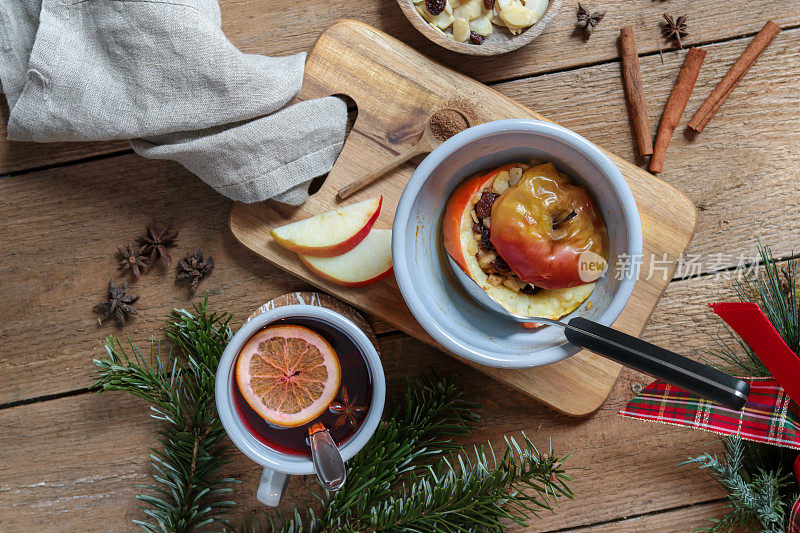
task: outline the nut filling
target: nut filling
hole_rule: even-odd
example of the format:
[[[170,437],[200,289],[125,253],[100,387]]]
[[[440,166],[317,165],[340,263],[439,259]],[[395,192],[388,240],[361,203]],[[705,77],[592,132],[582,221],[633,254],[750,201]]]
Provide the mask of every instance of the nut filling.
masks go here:
[[[479,46],[493,33],[495,26],[507,28],[511,35],[518,35],[537,22],[543,17],[549,5],[549,0],[413,0],[416,10],[434,31],[452,40]]]
[[[521,280],[510,268],[506,261],[498,255],[490,240],[491,234],[490,222],[491,208],[502,192],[519,182],[525,169],[529,168],[527,164],[501,171],[490,184],[488,183],[477,199],[471,213],[473,221],[472,232],[477,244],[475,254],[479,267],[488,277],[488,281],[491,285],[498,286],[502,285],[516,292],[531,295],[535,294],[542,289]]]

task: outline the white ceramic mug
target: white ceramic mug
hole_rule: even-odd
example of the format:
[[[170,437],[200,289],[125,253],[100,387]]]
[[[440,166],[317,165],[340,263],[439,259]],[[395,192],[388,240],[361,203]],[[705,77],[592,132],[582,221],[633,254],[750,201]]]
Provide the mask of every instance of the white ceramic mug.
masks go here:
[[[290,475],[310,475],[315,473],[311,458],[286,454],[271,448],[256,438],[248,429],[236,411],[233,396],[233,375],[235,362],[240,349],[252,335],[264,327],[278,320],[290,318],[307,318],[319,320],[337,329],[346,335],[358,349],[366,362],[372,381],[372,392],[370,406],[360,428],[339,449],[344,462],[349,460],[367,443],[379,424],[384,407],[386,390],[383,369],[377,351],[365,333],[349,319],[327,308],[307,305],[289,305],[268,310],[250,319],[234,336],[224,351],[217,369],[215,391],[217,409],[223,426],[233,442],[244,454],[264,468],[257,492],[257,500],[268,506],[277,506],[283,496]]]

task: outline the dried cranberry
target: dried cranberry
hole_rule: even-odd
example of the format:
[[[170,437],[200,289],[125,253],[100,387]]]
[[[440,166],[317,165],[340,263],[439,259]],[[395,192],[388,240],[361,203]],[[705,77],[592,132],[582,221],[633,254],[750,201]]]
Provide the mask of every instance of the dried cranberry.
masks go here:
[[[498,256],[493,263],[495,269],[499,272],[504,273],[510,271],[510,268],[506,261],[499,256]]]
[[[492,10],[495,4],[495,0],[484,0],[483,2],[486,10]],[[481,43],[477,43],[475,44],[479,44]]]
[[[472,43],[478,45],[482,44],[484,41],[484,37],[474,31],[470,31],[470,36],[469,38]]]
[[[490,238],[490,230],[487,228],[483,228],[481,234],[481,240],[480,244],[481,248],[485,251],[492,251],[495,249],[491,243]]]
[[[491,214],[491,209],[493,204],[497,199],[500,195],[496,193],[488,191],[484,191],[480,199],[477,203],[475,207],[477,215],[481,219],[489,217]]]
[[[438,15],[445,9],[447,0],[425,0],[426,8],[431,15],[436,16]]]
[[[478,235],[482,234],[483,230],[482,222],[481,224],[473,222],[472,226],[472,230],[474,234],[478,234]]]
[[[529,284],[527,284],[518,292],[520,292],[527,295],[534,295],[543,290],[539,287],[533,286]]]

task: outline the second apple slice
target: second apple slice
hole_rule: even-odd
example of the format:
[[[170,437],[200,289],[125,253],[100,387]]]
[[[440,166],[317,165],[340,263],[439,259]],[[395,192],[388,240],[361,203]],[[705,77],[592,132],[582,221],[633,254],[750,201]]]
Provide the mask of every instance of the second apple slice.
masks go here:
[[[319,257],[331,257],[343,254],[353,249],[368,235],[381,210],[382,196],[346,206],[299,221],[275,228],[269,232],[279,244],[291,251],[305,255]]]
[[[391,230],[381,229],[372,229],[364,239],[354,248],[345,254],[334,257],[318,257],[303,255],[299,256],[302,261],[312,272],[326,280],[343,286],[358,287],[373,283],[389,275],[392,271],[392,265],[391,246],[392,234]]]

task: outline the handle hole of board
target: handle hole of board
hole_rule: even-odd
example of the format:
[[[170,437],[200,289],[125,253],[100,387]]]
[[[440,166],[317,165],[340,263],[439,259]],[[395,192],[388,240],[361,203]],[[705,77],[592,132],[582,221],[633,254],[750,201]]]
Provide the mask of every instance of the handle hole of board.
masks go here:
[[[345,94],[335,94],[331,95],[339,98],[345,102],[347,106],[348,116],[345,133],[343,148],[346,144],[355,123],[358,113],[358,108],[354,99]],[[312,195],[319,191],[328,175],[327,173],[314,179],[310,182],[308,193]]]

